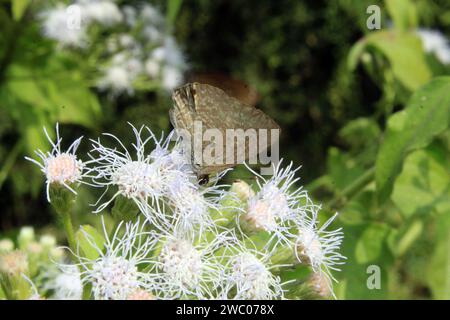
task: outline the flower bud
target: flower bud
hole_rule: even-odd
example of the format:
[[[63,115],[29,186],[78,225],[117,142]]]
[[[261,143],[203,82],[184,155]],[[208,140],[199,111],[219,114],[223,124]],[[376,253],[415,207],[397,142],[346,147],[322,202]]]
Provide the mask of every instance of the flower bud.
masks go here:
[[[9,252],[13,250],[14,248],[14,244],[12,240],[8,239],[1,239],[0,242],[0,254]]]
[[[20,230],[18,237],[18,242],[19,248],[23,250],[27,248],[30,243],[35,240],[35,235],[33,227],[26,226],[28,227],[22,227]]]
[[[309,281],[309,286],[312,291],[316,294],[323,298],[328,298],[332,296],[333,294],[332,290],[331,281],[323,272],[315,272],[310,276]]]
[[[230,191],[236,194],[238,198],[241,202],[245,203],[247,202],[249,198],[253,197],[255,194],[254,190],[252,188],[249,184],[242,180],[236,180],[231,186]]]
[[[49,188],[49,192],[51,200],[51,204],[59,215],[71,212],[74,202],[76,195],[68,189],[62,185],[58,183],[52,183]]]
[[[26,255],[24,252],[17,250],[11,252],[0,254],[0,272],[9,276],[12,277],[18,276],[23,273],[26,273],[28,269],[28,260]]]
[[[40,238],[40,243],[44,249],[45,250],[50,250],[56,246],[56,239],[54,236],[50,235],[42,235]]]
[[[154,296],[150,293],[142,289],[137,289],[128,295],[127,300],[155,300],[155,296]]]

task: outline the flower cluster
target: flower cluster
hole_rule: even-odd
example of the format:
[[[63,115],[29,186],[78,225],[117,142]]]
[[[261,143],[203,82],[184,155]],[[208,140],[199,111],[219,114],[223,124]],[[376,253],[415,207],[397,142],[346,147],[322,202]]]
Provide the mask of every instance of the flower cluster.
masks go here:
[[[112,0],[77,0],[68,6],[61,4],[54,7],[46,7],[41,11],[42,31],[44,36],[56,41],[60,47],[66,49],[70,48],[85,51],[89,51],[108,61],[105,65],[93,66],[101,72],[96,82],[97,87],[101,90],[106,90],[114,96],[122,93],[133,94],[136,87],[147,88],[157,85],[168,91],[180,85],[183,80],[183,74],[187,67],[185,59],[180,48],[172,35],[168,32],[166,22],[162,14],[154,7],[146,3],[138,5],[126,5],[120,6]],[[99,60],[94,56],[94,61]],[[94,45],[96,49],[91,51]]]
[[[304,189],[298,186],[297,169],[291,164],[283,168],[282,162],[274,166],[273,175],[267,178],[248,168],[256,177],[255,189],[243,181],[237,181],[231,186],[218,184],[224,173],[220,173],[206,185],[201,185],[180,142],[171,134],[159,138],[147,127],[136,128],[130,124],[136,142],[128,145],[112,134],[104,133],[102,139],[92,140],[88,161],[82,161],[77,158],[73,146],[66,152],[61,152],[59,132],[51,154],[38,153],[44,164],[28,159],[38,164],[46,175],[48,189],[65,187],[70,194],[82,183],[104,190],[94,207],[94,212],[101,213],[101,233],[92,227],[81,226],[78,232],[77,246],[69,248],[73,258],[72,264],[59,263],[59,271],[46,286],[54,298],[81,298],[81,287],[90,288],[89,297],[100,299],[278,299],[291,298],[290,289],[296,282],[282,280],[283,269],[306,268],[312,271],[310,290],[325,295],[332,295],[332,274],[345,259],[338,251],[344,235],[341,230],[328,230],[336,215],[321,225],[318,218],[320,207],[314,204]],[[71,163],[62,155],[70,155]],[[110,224],[115,220],[115,228]],[[110,210],[112,217],[106,214]]]
[[[432,53],[436,55],[437,59],[443,64],[450,64],[450,45],[448,40],[444,34],[437,30],[423,29],[418,29],[417,34],[420,38],[422,40],[423,46],[426,52]]]

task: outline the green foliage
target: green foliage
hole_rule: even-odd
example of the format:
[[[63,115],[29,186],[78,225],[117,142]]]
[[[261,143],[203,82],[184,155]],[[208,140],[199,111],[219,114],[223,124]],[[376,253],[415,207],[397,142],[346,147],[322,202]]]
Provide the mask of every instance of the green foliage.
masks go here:
[[[104,247],[105,240],[102,234],[98,232],[95,228],[89,225],[82,225],[78,231],[77,231],[75,236],[77,244],[81,250],[80,254],[88,259],[93,260],[99,257],[100,254]]]
[[[243,80],[259,92],[258,105],[279,122],[282,128],[281,157],[303,164],[300,181],[329,214],[339,212],[338,225],[344,228],[343,254],[348,258],[340,273],[334,274],[340,282],[334,286],[338,298],[353,299],[410,298],[450,299],[450,129],[450,69],[425,49],[415,30],[420,27],[438,29],[448,36],[450,32],[450,4],[445,0],[390,0],[384,1],[340,0],[321,3],[289,0],[282,5],[276,2],[251,0],[245,2],[182,0],[156,1],[166,12],[166,23],[186,50],[192,72],[220,72]],[[42,35],[36,14],[42,3],[25,0],[15,0],[0,6],[0,26],[4,35],[0,39],[0,203],[0,233],[26,223],[44,227],[52,221],[51,209],[43,199],[43,178],[21,158],[36,149],[49,150],[49,144],[42,132],[43,125],[51,132],[56,121],[67,124],[69,138],[109,129],[127,143],[133,139],[123,124],[128,120],[137,126],[147,124],[157,132],[169,129],[167,113],[171,103],[167,94],[153,91],[159,83],[138,83],[135,97],[109,97],[93,88],[93,79],[98,66],[109,63],[101,53],[104,35],[93,30],[92,39],[97,45],[84,54],[73,48],[64,52]],[[93,226],[85,225],[75,235],[81,254],[90,259],[98,258],[96,247],[103,249],[105,239]],[[95,225],[88,204],[96,201],[96,195],[88,195],[80,188],[74,215],[80,222]],[[366,7],[372,4],[381,6],[382,30],[371,31],[366,28]],[[367,288],[369,265],[379,266],[381,271],[381,290]],[[283,278],[305,280],[309,275],[304,268],[298,267],[281,274]],[[112,211],[111,219],[118,220],[128,208],[119,199]],[[231,209],[225,213],[224,225],[234,219],[237,211]],[[299,297],[303,296],[304,284],[296,283]],[[244,178],[239,167],[232,177]],[[232,199],[224,199],[225,204],[235,204]]]
[[[388,121],[387,129],[384,139],[377,157],[376,165],[377,169],[376,174],[377,189],[379,193],[379,200],[382,202],[388,198],[392,190],[393,184],[402,167],[404,157],[410,152],[416,149],[424,147],[430,143],[435,136],[448,129],[450,113],[450,97],[448,94],[450,87],[450,77],[441,77],[432,80],[415,93],[404,110],[392,115]]]

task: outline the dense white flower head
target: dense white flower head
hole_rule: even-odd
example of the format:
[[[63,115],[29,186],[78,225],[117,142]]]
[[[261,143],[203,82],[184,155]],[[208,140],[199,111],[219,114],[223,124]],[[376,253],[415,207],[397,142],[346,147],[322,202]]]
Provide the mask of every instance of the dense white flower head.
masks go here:
[[[150,263],[149,256],[150,252],[154,250],[155,244],[155,237],[150,233],[145,231],[145,224],[141,224],[139,221],[126,223],[122,235],[122,222],[114,232],[113,236],[109,239],[103,218],[102,219],[105,241],[104,248],[99,247],[91,235],[82,229],[85,238],[89,243],[98,253],[99,257],[94,260],[91,260],[80,255],[76,254],[81,270],[81,277],[83,284],[90,284],[92,287],[92,293],[95,299],[102,300],[119,300],[127,299],[129,295],[140,289],[146,290],[150,292],[156,288],[151,274],[140,270],[140,267],[145,267]]]
[[[283,299],[284,295],[283,284],[280,278],[271,272],[272,268],[279,267],[270,263],[270,254],[265,251],[257,250],[254,248],[245,246],[242,242],[236,242],[232,249],[232,254],[228,256],[227,270],[227,274],[223,289],[222,298],[225,299],[264,300]]]
[[[425,51],[430,53],[434,53],[438,59],[440,61],[444,64],[450,64],[450,45],[446,36],[437,30],[425,29],[418,29],[417,32],[418,36],[421,38]]]
[[[337,213],[333,216],[321,226],[319,228],[317,217],[320,207],[317,207],[310,211],[310,215],[302,221],[298,228],[298,235],[295,244],[295,253],[299,262],[311,266],[314,272],[323,272],[332,279],[335,280],[331,274],[331,270],[340,271],[338,266],[344,264],[345,257],[341,255],[338,251],[343,240],[343,233],[340,228],[335,230],[326,230],[336,217]]]
[[[62,46],[81,47],[86,46],[87,37],[86,32],[86,25],[85,21],[81,20],[80,21],[71,23],[70,14],[67,7],[60,5],[56,7],[44,10],[40,15],[43,20],[42,31],[45,36],[56,41]]]
[[[226,245],[227,236],[224,234],[217,234],[215,239],[208,242],[201,239],[197,240],[193,240],[188,237],[180,236],[173,234],[168,234],[161,239],[163,246],[155,263],[156,267],[155,272],[158,284],[164,294],[165,299],[189,298],[202,299],[212,299],[217,297],[224,280],[224,265],[220,263],[219,256],[221,256],[216,253]]]
[[[166,230],[169,222],[163,207],[163,201],[172,194],[169,190],[174,190],[173,184],[193,186],[194,176],[184,162],[184,157],[179,154],[177,149],[169,151],[170,134],[165,140],[162,138],[158,140],[148,127],[142,127],[138,130],[132,126],[136,141],[132,146],[133,152],[129,151],[118,138],[110,134],[103,134],[112,138],[115,143],[120,146],[120,149],[107,147],[99,141],[94,141],[91,156],[93,165],[91,169],[95,175],[93,179],[95,185],[108,188],[113,187],[118,189],[110,199],[98,206],[96,212],[101,211],[113,201],[119,195],[134,201],[141,211],[151,223]],[[147,149],[150,143],[156,145],[151,153]],[[142,138],[145,131],[149,136]],[[106,195],[106,190],[99,201]]]
[[[81,14],[84,19],[89,22],[96,22],[102,25],[109,26],[122,22],[123,18],[123,15],[118,6],[113,1],[101,0],[78,0],[77,3],[81,10]]]
[[[124,53],[118,53],[112,57],[111,64],[103,70],[103,76],[99,79],[97,84],[100,89],[105,90],[111,90],[112,94],[115,95],[125,92],[131,94],[134,92],[133,83],[139,75],[143,67],[142,62],[136,57],[128,56]]]
[[[41,160],[42,162],[36,160],[28,157],[24,158],[31,161],[40,167],[46,178],[46,189],[47,199],[50,203],[50,195],[49,190],[51,184],[58,184],[63,186],[75,194],[77,192],[73,189],[72,184],[77,183],[87,183],[82,181],[83,177],[88,177],[88,173],[84,171],[85,164],[77,158],[76,153],[78,147],[81,141],[82,137],[75,140],[66,151],[61,151],[61,145],[62,139],[59,134],[59,125],[56,123],[56,142],[53,142],[45,128],[44,129],[45,134],[53,149],[49,152],[44,152],[40,150],[36,150],[35,152]]]
[[[176,180],[169,186],[166,198],[169,206],[166,208],[171,210],[170,216],[172,219],[172,229],[181,234],[202,234],[207,231],[215,228],[215,222],[212,217],[213,212],[220,218],[220,201],[225,195],[221,185],[213,185],[205,187],[201,187],[188,181]]]
[[[48,281],[46,282],[45,289],[52,291],[52,299],[61,300],[81,300],[83,291],[83,285],[81,281],[81,275],[77,266],[73,265],[65,265],[61,267],[61,270],[55,271],[50,271],[47,275]]]
[[[250,169],[258,177],[257,182],[259,191],[248,198],[246,210],[241,216],[241,220],[248,225],[252,229],[258,231],[265,231],[271,233],[271,238],[269,244],[273,242],[277,243],[290,243],[295,236],[292,231],[298,223],[302,220],[306,210],[311,202],[306,191],[301,188],[294,185],[299,179],[295,177],[297,170],[292,168],[292,163],[285,168],[281,167],[281,160],[278,165],[274,167],[274,172],[271,178],[267,179],[259,175]]]
[[[134,200],[141,210],[145,211],[149,199],[159,199],[163,193],[160,173],[150,157],[146,153],[146,148],[148,143],[155,140],[153,133],[147,128],[148,137],[144,139],[142,138],[144,127],[137,129],[130,124],[135,135],[136,142],[132,144],[133,153],[129,152],[127,147],[115,136],[107,133],[102,134],[111,138],[121,149],[105,147],[100,140],[96,141],[92,140],[92,150],[91,156],[93,165],[92,169],[96,174],[93,180],[98,186],[105,187],[115,186],[118,189],[112,198],[98,207],[96,212],[103,210],[116,196],[121,195],[127,198]]]

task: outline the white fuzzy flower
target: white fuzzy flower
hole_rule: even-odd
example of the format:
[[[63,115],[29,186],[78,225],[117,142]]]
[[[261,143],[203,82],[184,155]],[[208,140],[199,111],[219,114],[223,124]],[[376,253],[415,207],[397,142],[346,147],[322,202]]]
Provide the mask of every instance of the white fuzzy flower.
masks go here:
[[[434,53],[438,59],[440,61],[444,64],[450,64],[450,46],[447,38],[441,32],[437,30],[424,29],[420,29],[416,31],[418,35],[422,40],[425,51],[430,53]]]
[[[132,146],[135,156],[133,156],[118,138],[113,135],[106,133],[103,135],[113,138],[114,142],[118,144],[122,150],[106,147],[99,141],[90,140],[93,142],[92,151],[98,154],[95,158],[91,153],[94,166],[92,169],[96,174],[94,178],[94,183],[99,186],[108,188],[113,185],[118,189],[113,197],[108,201],[97,208],[97,212],[102,210],[119,195],[134,200],[141,210],[145,211],[149,199],[156,200],[160,198],[163,194],[163,185],[158,167],[154,165],[151,157],[147,156],[145,151],[147,145],[151,140],[155,140],[153,133],[147,128],[149,135],[144,141],[142,137],[144,126],[138,130],[130,124],[135,135],[136,141]]]
[[[92,22],[96,22],[102,25],[109,26],[122,22],[123,18],[122,13],[119,8],[115,3],[111,1],[99,0],[81,0],[77,2],[81,8],[81,14],[87,21]]]
[[[95,250],[100,254],[94,261],[76,254],[81,270],[81,277],[83,284],[90,284],[92,287],[92,293],[94,298],[100,300],[123,300],[140,288],[151,292],[155,287],[150,273],[141,271],[141,267],[146,267],[150,261],[148,257],[151,251],[154,250],[155,240],[152,234],[145,232],[144,225],[139,222],[125,224],[124,232],[121,236],[122,222],[114,232],[112,239],[109,239],[105,226],[103,218],[102,219],[105,240],[104,248],[99,247],[94,240],[88,233],[81,229],[84,234],[85,238]]]
[[[180,68],[174,67],[170,65],[167,65],[163,67],[162,72],[162,85],[165,90],[170,91],[179,86],[183,83],[183,78],[184,80],[183,74]]]
[[[259,177],[257,181],[259,190],[255,195],[248,198],[246,211],[241,216],[241,220],[249,226],[251,230],[262,231],[270,232],[271,236],[268,245],[275,241],[275,244],[282,243],[289,244],[296,235],[293,229],[303,218],[306,209],[309,208],[310,202],[307,192],[300,187],[294,185],[300,178],[295,178],[295,174],[298,169],[292,169],[292,163],[283,169],[280,162],[274,169],[274,174],[270,179],[266,179],[250,169],[253,173]]]
[[[95,157],[91,154],[93,166],[92,171],[96,174],[93,179],[95,185],[108,188],[114,186],[117,190],[111,199],[102,204],[97,208],[96,212],[101,211],[119,195],[134,201],[150,223],[160,228],[164,225],[164,230],[169,229],[168,221],[161,202],[167,195],[173,184],[183,182],[190,184],[194,175],[188,171],[178,162],[178,157],[168,150],[170,136],[163,142],[155,137],[149,128],[142,127],[138,130],[132,126],[137,141],[132,146],[136,155],[132,155],[119,139],[110,134],[104,134],[113,138],[115,143],[119,145],[121,149],[105,147],[100,141],[93,141],[93,152],[97,153]],[[146,154],[146,146],[151,142],[157,146],[150,154]],[[142,137],[145,128],[148,136],[144,141]]]
[[[111,90],[114,95],[126,92],[131,95],[134,92],[133,83],[140,73],[143,67],[141,62],[138,58],[128,57],[124,54],[119,53],[115,55],[112,59],[112,64],[103,70],[103,75],[98,81],[97,85],[100,89],[105,90]]]
[[[339,271],[340,269],[336,266],[344,264],[343,260],[346,258],[338,252],[343,240],[343,232],[339,229],[330,231],[326,230],[336,217],[337,214],[332,217],[319,228],[317,217],[320,207],[312,208],[312,209],[309,215],[302,222],[298,228],[298,235],[295,244],[295,250],[296,256],[299,262],[309,265],[313,268],[314,272],[323,272],[332,279],[335,280],[331,274],[331,270]]]
[[[145,69],[147,73],[151,78],[155,78],[159,75],[161,64],[156,60],[152,58],[148,58],[145,62]]]
[[[162,293],[164,291],[164,298],[169,299],[184,298],[209,299],[217,297],[217,291],[223,283],[224,275],[223,265],[220,263],[216,254],[226,243],[226,236],[219,234],[215,239],[208,242],[202,241],[195,242],[188,238],[182,237],[175,235],[169,235],[163,238],[163,246],[156,262],[156,276]]]
[[[63,186],[75,194],[76,192],[71,185],[75,183],[87,183],[82,181],[83,178],[88,176],[87,173],[82,173],[85,165],[81,160],[77,159],[76,152],[82,138],[81,137],[74,141],[66,151],[61,151],[61,143],[62,139],[59,135],[59,125],[56,123],[56,142],[54,143],[51,139],[46,129],[44,128],[45,135],[52,146],[51,152],[47,152],[45,153],[40,150],[34,152],[41,158],[42,163],[34,159],[27,157],[24,158],[31,161],[40,167],[46,178],[46,189],[47,199],[50,203],[50,197],[49,190],[51,184],[58,184]]]
[[[57,7],[45,10],[40,14],[43,19],[43,34],[47,37],[56,41],[63,46],[82,47],[86,46],[86,21],[80,20],[78,24],[71,24],[70,14],[67,7],[63,6],[57,6]]]
[[[125,5],[122,7],[122,11],[125,20],[128,25],[131,26],[135,25],[137,16],[137,12],[135,8],[133,6],[129,5]]]
[[[162,25],[164,22],[164,18],[160,12],[160,11],[151,5],[146,3],[145,5],[144,3],[140,9],[140,17],[144,22],[153,24],[154,25]]]
[[[60,271],[50,271],[46,276],[47,280],[44,288],[53,291],[52,298],[58,300],[82,300],[83,286],[81,280],[81,275],[77,266],[73,265],[63,265]]]
[[[283,285],[280,278],[271,272],[272,269],[278,267],[270,264],[270,255],[265,252],[247,248],[240,242],[232,249],[236,252],[228,258],[227,275],[224,285],[223,298],[251,300],[265,300],[282,299],[284,296]]]
[[[182,234],[195,233],[201,234],[215,226],[212,216],[213,212],[220,214],[220,201],[224,194],[220,186],[215,185],[207,187],[200,187],[187,180],[177,179],[174,175],[174,182],[169,186],[166,198],[172,210],[170,217],[174,220],[171,224],[176,231]]]

